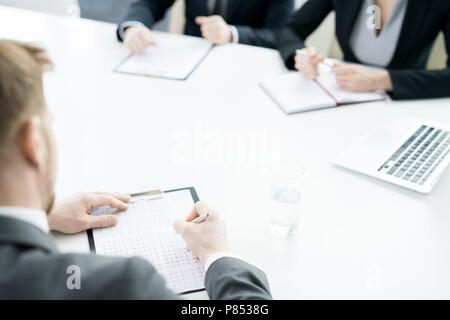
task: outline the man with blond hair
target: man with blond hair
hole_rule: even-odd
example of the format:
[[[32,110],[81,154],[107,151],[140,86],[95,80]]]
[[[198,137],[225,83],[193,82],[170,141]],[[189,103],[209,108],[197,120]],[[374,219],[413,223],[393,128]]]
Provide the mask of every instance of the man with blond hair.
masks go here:
[[[49,234],[50,229],[66,233],[77,233],[91,228],[114,227],[118,222],[114,216],[89,216],[90,209],[107,205],[125,211],[130,196],[118,193],[85,193],[54,203],[54,187],[56,176],[56,148],[51,126],[52,119],[45,104],[42,79],[43,72],[51,67],[51,62],[46,58],[42,49],[14,41],[0,40],[0,299],[175,299],[180,298],[167,288],[163,279],[151,264],[140,258],[105,257],[87,254],[62,254],[58,251],[52,238]],[[185,221],[175,221],[174,228],[185,239],[188,249],[204,263],[206,272],[205,285],[211,299],[271,299],[267,278],[262,271],[229,254],[224,224],[216,212],[202,203],[197,203]],[[67,286],[67,269],[75,265],[81,272],[79,291]],[[204,212],[210,213],[211,218],[200,224],[189,223]]]

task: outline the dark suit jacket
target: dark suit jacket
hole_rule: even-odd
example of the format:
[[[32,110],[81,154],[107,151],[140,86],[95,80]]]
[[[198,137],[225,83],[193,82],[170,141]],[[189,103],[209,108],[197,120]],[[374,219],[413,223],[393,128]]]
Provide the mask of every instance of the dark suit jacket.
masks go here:
[[[228,8],[226,17],[223,17],[228,24],[236,26],[239,34],[239,43],[267,47],[275,47],[275,35],[293,12],[294,8],[294,0],[229,0]],[[174,2],[174,0],[139,0],[131,5],[122,23],[128,21],[138,21],[151,28],[155,22],[162,19],[166,11]],[[207,0],[186,0],[186,18],[185,33],[188,35],[201,36],[200,28],[195,22],[196,16],[208,16]],[[119,41],[120,36],[118,32]]]
[[[33,225],[12,218],[0,217],[0,299],[179,299],[179,296],[168,290],[163,279],[149,263],[139,258],[121,258],[107,257],[85,254],[63,254],[59,253],[51,237]],[[212,264],[208,270],[205,281],[206,288],[211,299],[271,299],[270,289],[266,277],[262,271],[240,260],[232,258],[221,258]],[[81,290],[68,290],[67,281],[71,274],[67,274],[67,268],[72,265],[80,266],[81,275]]]
[[[390,73],[394,89],[391,95],[393,99],[419,99],[445,97],[450,97],[450,59],[447,60],[447,68],[443,70],[426,71],[426,64],[433,44],[439,32],[443,31],[445,36],[447,52],[450,53],[450,0],[436,0],[420,1],[410,0],[408,6],[397,49],[392,60],[387,68]],[[320,24],[330,12],[334,10],[336,14],[336,33],[346,61],[360,63],[354,55],[349,45],[349,41],[356,18],[360,11],[363,0],[309,0],[291,19],[287,25],[278,36],[278,48],[288,68],[294,69],[294,54],[296,49],[305,47],[305,40]]]

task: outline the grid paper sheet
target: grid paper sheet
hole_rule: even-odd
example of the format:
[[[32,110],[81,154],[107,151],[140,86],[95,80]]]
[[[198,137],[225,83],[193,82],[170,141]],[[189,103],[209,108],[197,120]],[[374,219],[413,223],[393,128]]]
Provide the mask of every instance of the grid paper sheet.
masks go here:
[[[148,260],[166,280],[169,288],[178,293],[204,289],[204,278],[205,274],[203,266],[186,249],[186,245],[182,238],[175,232],[172,226],[174,221],[178,219],[184,219],[190,212],[194,204],[191,194],[189,190],[181,190],[181,191],[165,193],[163,198],[150,200],[143,198],[129,205],[129,210],[121,212],[109,207],[101,207],[90,211],[91,215],[116,214],[119,222],[115,227],[102,229],[93,229],[93,235],[97,254],[109,256],[123,256],[127,257],[138,256]]]

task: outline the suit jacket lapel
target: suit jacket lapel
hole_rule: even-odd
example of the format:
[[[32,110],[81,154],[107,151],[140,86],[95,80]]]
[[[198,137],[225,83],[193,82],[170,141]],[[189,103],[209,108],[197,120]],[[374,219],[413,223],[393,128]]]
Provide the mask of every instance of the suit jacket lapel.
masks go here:
[[[191,10],[195,8],[195,16],[209,16],[210,14],[209,7],[208,5],[209,1],[207,0],[186,0],[185,2],[186,10]]]
[[[341,4],[343,13],[336,17],[337,21],[336,26],[336,34],[342,47],[342,49],[346,54],[346,58],[350,61],[356,61],[353,52],[350,47],[349,42],[350,37],[357,19],[359,13],[364,2],[364,0],[347,0],[346,2]]]
[[[359,13],[364,2],[363,0],[358,0],[354,1],[349,1],[346,3],[347,7],[344,14],[346,19],[342,19],[341,24],[342,22],[342,35],[347,39],[349,39],[354,27],[355,22],[356,24],[357,17]]]
[[[239,7],[247,0],[228,0],[227,8],[227,12],[226,17],[224,17],[227,22],[230,23],[230,22],[234,16],[238,11]],[[258,0],[261,1],[263,0]]]
[[[429,7],[431,1],[419,1],[409,0],[399,40],[398,41],[396,51],[392,60],[389,66],[395,68],[399,63],[399,59],[402,59],[413,47],[414,42],[416,41],[420,33],[423,21],[428,11]]]
[[[33,248],[38,247],[52,253],[57,253],[58,250],[53,240],[50,235],[46,234],[41,230],[37,227],[28,223],[13,218],[5,217],[0,217],[0,245],[7,243],[12,243],[21,246]]]

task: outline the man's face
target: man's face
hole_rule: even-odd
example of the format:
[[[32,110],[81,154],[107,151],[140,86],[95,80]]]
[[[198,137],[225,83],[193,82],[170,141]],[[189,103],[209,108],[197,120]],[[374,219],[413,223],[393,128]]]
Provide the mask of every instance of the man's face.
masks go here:
[[[52,116],[48,110],[46,110],[43,116],[43,127],[42,125],[43,134],[46,144],[47,153],[47,158],[42,178],[43,180],[43,198],[46,205],[45,210],[46,208],[47,215],[52,209],[54,204],[55,198],[55,193],[54,189],[56,181],[57,167],[57,159],[56,144],[53,131],[53,120]]]

